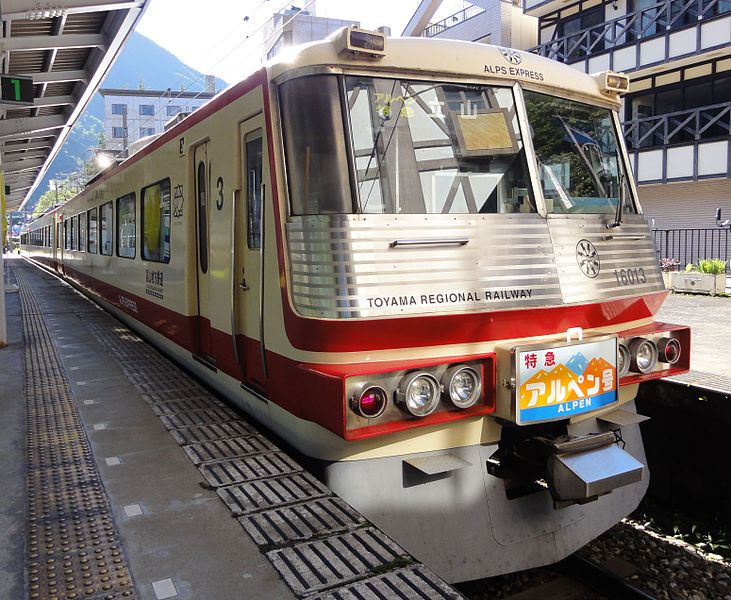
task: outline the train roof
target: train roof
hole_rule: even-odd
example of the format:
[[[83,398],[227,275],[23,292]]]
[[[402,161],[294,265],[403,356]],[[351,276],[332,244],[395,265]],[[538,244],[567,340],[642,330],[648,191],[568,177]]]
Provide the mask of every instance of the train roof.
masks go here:
[[[386,38],[384,55],[376,59],[359,57],[348,53],[338,52],[337,38],[348,29],[343,28],[325,40],[285,50],[267,65],[272,80],[287,75],[296,69],[321,66],[335,66],[381,72],[406,71],[431,77],[442,78],[456,75],[461,78],[485,80],[490,82],[509,81],[518,81],[527,87],[548,88],[562,95],[579,96],[616,107],[621,106],[617,92],[607,92],[602,84],[603,77],[588,75],[570,66],[529,52],[479,43],[445,39],[408,37],[400,38]]]

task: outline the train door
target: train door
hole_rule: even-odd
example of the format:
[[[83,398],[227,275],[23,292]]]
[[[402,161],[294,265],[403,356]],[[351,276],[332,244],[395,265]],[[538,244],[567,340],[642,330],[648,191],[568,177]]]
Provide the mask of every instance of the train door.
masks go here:
[[[236,226],[238,243],[236,247],[238,276],[236,311],[236,328],[241,340],[238,347],[244,383],[260,390],[266,390],[267,373],[265,351],[266,332],[264,286],[265,259],[264,250],[269,241],[265,239],[264,208],[267,204],[270,179],[264,119],[263,114],[259,114],[241,124],[240,141],[242,152],[242,188],[241,200],[236,212]]]
[[[208,154],[208,142],[195,146],[194,155],[195,209],[197,262],[197,292],[198,306],[196,352],[202,358],[210,363],[214,363],[211,335],[211,330],[209,256],[209,226],[210,212],[209,199],[210,185]]]

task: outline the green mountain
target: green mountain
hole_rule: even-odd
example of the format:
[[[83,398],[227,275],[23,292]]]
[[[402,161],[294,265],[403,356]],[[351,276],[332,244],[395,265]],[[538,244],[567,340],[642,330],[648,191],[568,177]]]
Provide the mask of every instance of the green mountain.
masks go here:
[[[142,85],[145,89],[164,90],[168,89],[180,90],[182,85],[188,91],[203,91],[205,80],[202,74],[184,64],[174,55],[140,34],[133,33],[102,84],[102,88],[138,89]],[[63,146],[25,208],[31,212],[39,197],[49,189],[49,180],[66,178],[70,174],[78,169],[89,149],[96,146],[103,130],[104,104],[102,96],[97,91],[72,130]],[[222,80],[216,79],[216,90],[223,90],[228,84]]]

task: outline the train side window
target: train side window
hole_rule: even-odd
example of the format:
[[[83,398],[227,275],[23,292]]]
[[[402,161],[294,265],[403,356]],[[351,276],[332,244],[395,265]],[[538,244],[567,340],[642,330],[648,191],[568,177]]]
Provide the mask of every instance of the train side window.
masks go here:
[[[206,168],[205,164],[202,160],[198,165],[197,172],[197,205],[199,233],[199,254],[201,272],[206,273],[208,269],[208,236],[207,215]]]
[[[76,234],[78,227],[77,215],[70,217],[69,235],[70,239],[70,250],[77,250],[77,239]]]
[[[88,230],[87,249],[89,253],[97,253],[97,208],[93,208],[87,211]]]
[[[135,258],[136,252],[136,201],[134,192],[117,199],[117,256],[128,258]]]
[[[62,234],[63,225],[60,221],[58,224],[57,222],[56,233],[56,248],[61,250],[61,246]]]
[[[63,224],[64,230],[64,249],[66,250],[70,249],[70,231],[69,218],[65,219]]]
[[[84,252],[86,251],[86,214],[87,213],[83,212],[78,215],[78,250]]]
[[[113,243],[112,244],[113,218],[113,213],[112,202],[107,202],[100,207],[100,254],[111,256]]]
[[[149,261],[170,263],[170,226],[171,186],[169,178],[141,189],[141,211],[143,238],[142,243],[142,258]]]
[[[245,143],[247,183],[247,241],[249,249],[261,249],[261,229],[262,192],[261,188],[262,178],[262,134],[260,130],[248,135]]]

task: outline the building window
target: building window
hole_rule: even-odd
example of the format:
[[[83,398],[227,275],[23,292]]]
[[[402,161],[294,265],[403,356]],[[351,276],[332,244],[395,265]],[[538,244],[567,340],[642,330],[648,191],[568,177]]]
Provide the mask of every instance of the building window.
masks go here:
[[[143,260],[166,263],[170,262],[170,191],[171,187],[169,178],[142,189],[141,195],[143,240],[142,254]]]
[[[112,228],[113,210],[111,201],[101,205],[100,212],[100,254],[111,256],[112,252]]]
[[[97,208],[92,208],[87,212],[88,228],[88,242],[87,247],[89,253],[97,253]]]
[[[142,104],[140,105],[139,106],[139,115],[142,116],[154,116],[155,112],[154,105]]]
[[[117,199],[117,253],[118,257],[134,258],[136,254],[136,209],[135,194],[131,193]]]
[[[139,136],[142,137],[150,136],[155,134],[155,128],[153,127],[143,127],[139,128]]]
[[[115,115],[126,115],[127,113],[127,105],[125,104],[112,104],[111,106],[112,114]]]
[[[126,128],[122,127],[112,127],[112,137],[115,138],[122,138],[126,137]]]
[[[177,105],[168,105],[167,108],[167,116],[174,116],[181,112],[182,111],[182,107]]]

